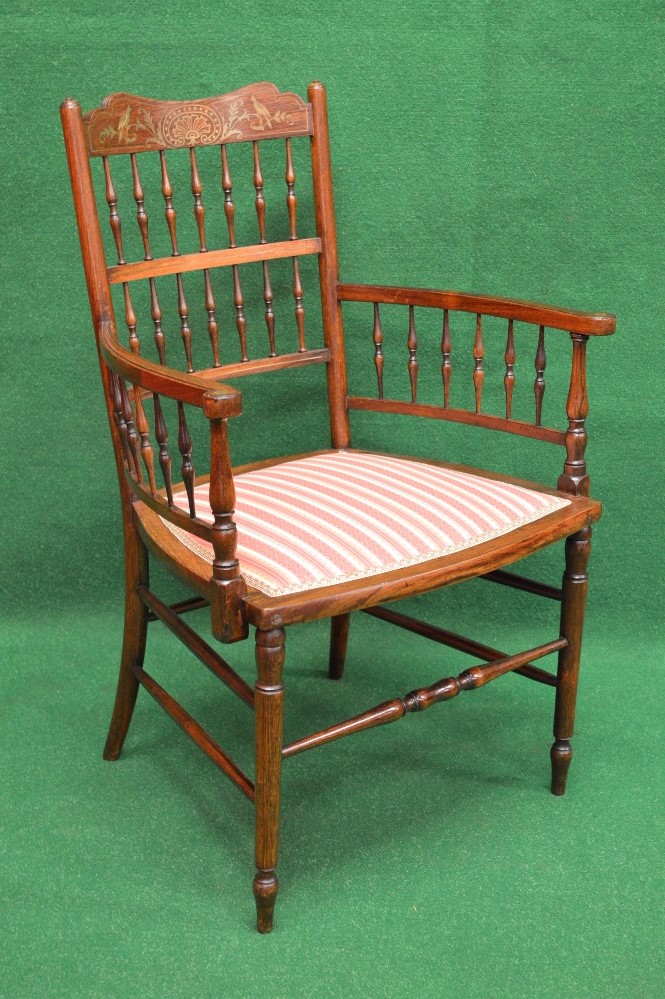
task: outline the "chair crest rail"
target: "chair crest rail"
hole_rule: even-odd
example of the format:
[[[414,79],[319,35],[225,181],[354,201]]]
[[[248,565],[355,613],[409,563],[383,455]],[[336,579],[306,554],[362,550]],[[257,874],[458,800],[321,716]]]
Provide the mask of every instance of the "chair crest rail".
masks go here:
[[[274,84],[262,82],[220,96],[192,101],[166,101],[150,99],[122,92],[108,95],[99,107],[85,115],[84,123],[88,154],[95,156],[257,140],[311,134],[311,106],[294,93],[280,92]]]

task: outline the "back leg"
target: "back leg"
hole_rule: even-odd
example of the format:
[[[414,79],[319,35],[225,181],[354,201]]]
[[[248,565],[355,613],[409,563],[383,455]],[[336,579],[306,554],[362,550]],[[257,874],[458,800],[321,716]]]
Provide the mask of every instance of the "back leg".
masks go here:
[[[347,613],[331,618],[330,648],[329,661],[329,677],[332,679],[341,679],[343,675],[346,653],[347,649],[350,618],[351,615]]]
[[[105,760],[116,760],[120,755],[133,713],[139,685],[133,669],[142,668],[146,643],[148,619],[148,609],[138,595],[137,588],[141,584],[147,586],[149,581],[148,553],[134,525],[125,523],[125,608],[123,644],[118,682],[113,713],[103,755]]]

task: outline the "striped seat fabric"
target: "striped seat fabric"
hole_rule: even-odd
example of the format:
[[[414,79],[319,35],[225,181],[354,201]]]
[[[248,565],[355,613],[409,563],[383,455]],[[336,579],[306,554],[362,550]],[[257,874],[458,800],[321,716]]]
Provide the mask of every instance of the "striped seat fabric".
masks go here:
[[[352,451],[338,451],[298,458],[235,476],[239,564],[248,585],[268,595],[280,596],[376,575],[467,549],[507,533],[568,505],[568,500],[510,484],[404,458]],[[165,521],[166,526],[190,549],[212,562],[212,545]],[[196,487],[197,516],[212,523],[207,484]],[[188,511],[186,493],[180,492],[173,497],[178,508]]]

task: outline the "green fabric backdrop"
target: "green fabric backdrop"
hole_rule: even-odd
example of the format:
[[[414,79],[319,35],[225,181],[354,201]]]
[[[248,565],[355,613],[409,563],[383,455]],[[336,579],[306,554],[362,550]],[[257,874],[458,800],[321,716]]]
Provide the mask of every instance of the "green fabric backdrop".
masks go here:
[[[0,996],[23,996],[427,997],[654,997],[662,993],[662,669],[663,665],[662,512],[663,5],[655,0],[369,2],[118,3],[102,14],[101,4],[53,2],[3,6],[0,42],[5,70],[1,138],[4,353],[3,365],[2,754],[0,865]],[[70,94],[89,109],[114,89],[167,98],[207,96],[266,78],[303,94],[314,77],[328,85],[342,279],[483,291],[618,314],[618,336],[589,344],[589,463],[594,493],[606,506],[594,537],[591,593],[574,762],[565,800],[547,794],[551,692],[515,677],[420,717],[295,760],[286,771],[282,882],[274,935],[264,940],[253,933],[251,810],[173,731],[170,721],[142,698],[122,762],[103,765],[99,754],[111,706],[119,647],[121,576],[116,490],[58,117],[58,103]],[[324,682],[326,624],[294,628],[288,653],[289,730],[294,736],[462,667],[464,661],[363,617],[353,625],[347,677],[340,686]],[[481,431],[370,417],[355,423],[355,443],[460,459],[555,482],[560,454]],[[413,602],[412,610],[503,648],[516,649],[549,637],[556,626],[555,608],[480,582]],[[248,413],[267,416],[262,424],[241,419],[232,428],[236,460],[326,444],[325,412],[314,396],[320,370],[293,375],[298,402],[289,404],[284,381],[274,380],[275,402],[245,381]],[[249,720],[159,632],[151,645],[152,667],[249,764]],[[371,365],[369,315],[349,309],[351,368]],[[556,580],[561,566],[559,550],[534,558],[532,572]],[[549,334],[549,367],[568,364],[568,337]],[[252,650],[235,647],[230,658],[251,678]],[[532,380],[535,343],[527,345],[518,374]],[[555,374],[545,399],[554,419]],[[501,378],[501,349],[487,371]]]

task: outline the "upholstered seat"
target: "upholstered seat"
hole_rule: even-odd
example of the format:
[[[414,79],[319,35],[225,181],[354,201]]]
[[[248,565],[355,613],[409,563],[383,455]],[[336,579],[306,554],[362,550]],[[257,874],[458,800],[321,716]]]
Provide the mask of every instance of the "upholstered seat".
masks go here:
[[[309,455],[252,470],[236,476],[235,520],[238,531],[237,553],[242,574],[250,586],[270,596],[280,596],[363,578],[414,565],[470,548],[508,533],[571,504],[570,500],[510,483],[430,463],[387,455],[346,450]],[[213,563],[213,547],[209,543],[164,520],[165,524],[189,549]],[[194,488],[197,517],[212,524],[207,482]],[[188,511],[187,493],[183,490],[174,495],[175,506]]]

